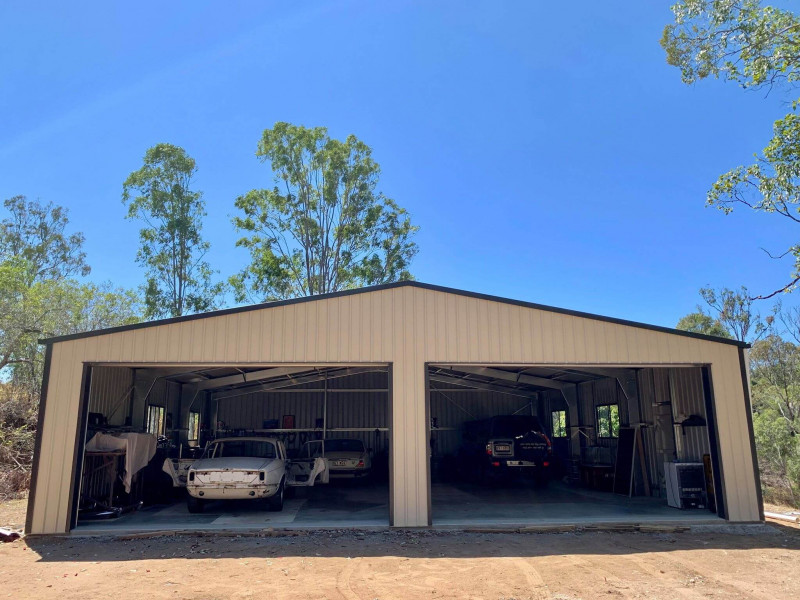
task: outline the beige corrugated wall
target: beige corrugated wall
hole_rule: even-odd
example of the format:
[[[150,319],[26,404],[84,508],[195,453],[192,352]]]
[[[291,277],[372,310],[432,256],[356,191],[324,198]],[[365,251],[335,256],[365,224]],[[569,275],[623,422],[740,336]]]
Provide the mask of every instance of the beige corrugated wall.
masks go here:
[[[392,454],[394,470],[393,505],[395,526],[424,526],[428,525],[427,446],[424,363],[603,365],[667,365],[711,364],[720,436],[722,466],[729,519],[736,521],[758,521],[759,515],[743,389],[737,347],[693,338],[408,285],[145,328],[56,343],[53,348],[31,533],[60,533],[68,530],[68,504],[78,413],[83,362],[142,364],[151,363],[216,364],[335,363],[392,363]]]

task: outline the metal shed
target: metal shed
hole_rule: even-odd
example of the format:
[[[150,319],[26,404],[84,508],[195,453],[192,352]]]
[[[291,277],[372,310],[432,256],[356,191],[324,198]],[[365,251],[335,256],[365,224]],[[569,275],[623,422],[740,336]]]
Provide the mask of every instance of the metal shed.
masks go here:
[[[576,419],[603,396],[639,397],[634,419],[644,422],[659,405],[659,392],[698,398],[707,421],[706,451],[713,459],[718,515],[734,523],[763,521],[750,407],[746,344],[682,331],[414,282],[403,282],[338,293],[244,307],[44,340],[46,358],[26,531],[37,535],[69,532],[75,526],[91,389],[105,398],[124,398],[136,388],[136,372],[159,373],[162,392],[188,398],[216,371],[219,378],[234,366],[245,382],[248,374],[281,368],[288,374],[356,369],[351,375],[382,371],[388,395],[386,425],[389,454],[389,524],[398,527],[424,527],[432,524],[431,478],[432,388],[460,390],[460,386],[490,394],[529,394],[541,407],[565,398]],[[110,368],[128,368],[126,378],[113,377]],[[169,373],[199,373],[198,377],[169,377]],[[653,470],[658,456],[647,456]],[[645,434],[644,445],[657,443]],[[610,388],[598,380],[611,377]],[[691,436],[678,441],[692,445]],[[185,410],[175,418],[186,419]]]

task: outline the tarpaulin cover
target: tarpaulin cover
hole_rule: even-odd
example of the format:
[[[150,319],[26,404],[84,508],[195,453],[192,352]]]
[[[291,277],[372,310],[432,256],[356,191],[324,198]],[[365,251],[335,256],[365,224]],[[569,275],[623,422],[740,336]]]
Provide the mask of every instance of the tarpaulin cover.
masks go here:
[[[125,471],[123,475],[123,481],[126,493],[130,493],[133,475],[145,467],[155,455],[157,443],[157,439],[153,434],[133,433],[121,433],[112,435],[102,433],[98,433],[87,443],[85,448],[87,452],[96,451],[104,451],[125,450]]]

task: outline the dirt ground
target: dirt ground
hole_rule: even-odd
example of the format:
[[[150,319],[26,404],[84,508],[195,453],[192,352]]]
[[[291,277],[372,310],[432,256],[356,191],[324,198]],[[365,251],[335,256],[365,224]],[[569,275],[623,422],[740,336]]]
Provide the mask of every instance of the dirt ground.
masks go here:
[[[27,506],[27,499],[18,500],[0,501],[0,527],[11,528],[9,529],[20,530],[24,528]]]
[[[764,504],[764,510],[766,511],[778,513],[791,513],[799,510],[798,508],[794,508],[786,505],[765,503]]]
[[[772,525],[764,533],[741,535],[714,533],[611,533],[597,532],[529,534],[444,532],[427,530],[370,532],[326,531],[296,536],[264,537],[167,536],[136,539],[88,538],[32,538],[0,545],[0,597],[49,599],[126,598],[170,599],[323,598],[351,600],[426,599],[489,599],[494,600],[630,598],[753,598],[764,599],[797,598],[800,587],[800,528]],[[19,522],[25,506],[18,503],[14,508],[0,504],[0,523],[11,518]]]

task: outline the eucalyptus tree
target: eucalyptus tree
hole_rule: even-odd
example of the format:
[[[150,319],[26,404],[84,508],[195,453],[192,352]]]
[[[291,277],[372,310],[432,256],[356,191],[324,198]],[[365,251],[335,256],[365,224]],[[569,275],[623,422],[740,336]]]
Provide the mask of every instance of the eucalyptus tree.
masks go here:
[[[3,202],[5,216],[0,223],[0,375],[30,397],[35,397],[39,389],[43,359],[42,348],[37,341],[41,338],[134,322],[139,319],[140,308],[138,296],[132,292],[106,284],[84,283],[79,280],[90,272],[83,247],[85,238],[81,232],[69,232],[68,211],[60,206],[16,196]]]
[[[264,131],[256,152],[257,158],[270,165],[274,178],[274,186],[268,189],[255,189],[237,198],[234,204],[241,213],[233,218],[234,227],[245,235],[236,243],[249,251],[251,264],[230,279],[237,301],[256,301],[312,295],[412,278],[409,266],[418,249],[412,238],[417,230],[406,211],[378,190],[380,167],[373,159],[371,148],[351,134],[343,141],[331,138],[324,127],[308,128],[278,121],[273,128]]]
[[[144,225],[140,231],[140,245],[136,259],[146,270],[146,282],[144,286],[145,315],[150,318],[179,316],[189,313],[206,311],[217,307],[223,291],[222,284],[212,282],[213,272],[205,258],[210,246],[201,235],[203,219],[206,214],[202,193],[193,189],[193,180],[197,170],[195,160],[189,156],[183,148],[162,142],[146,150],[141,168],[131,173],[124,182],[122,198],[128,209],[128,218],[141,221]]]
[[[74,276],[87,276],[91,270],[87,263],[83,245],[86,239],[81,232],[67,233],[66,230],[69,222],[67,210],[50,202],[46,204],[30,200],[20,194],[4,201],[6,216],[0,223],[0,260],[15,260],[17,269],[25,264],[24,284],[28,285],[47,280],[59,280]]]
[[[88,275],[90,271],[83,248],[84,236],[80,232],[68,233],[68,213],[63,207],[28,199],[23,196],[15,196],[3,202],[5,216],[0,223],[0,370],[11,369],[12,375],[35,373],[39,356],[38,339],[53,330],[53,324],[64,312],[62,289],[65,281],[72,277]],[[35,388],[35,375],[32,379]]]
[[[676,329],[697,333],[730,339],[732,337],[730,333],[720,321],[705,313],[699,306],[697,311],[686,315],[679,320],[676,326]]]
[[[776,335],[771,335],[754,344],[750,354],[754,429],[763,485],[768,500],[800,506],[800,347]]]
[[[793,93],[800,78],[800,18],[790,11],[764,5],[758,0],[681,0],[672,7],[675,21],[665,27],[661,43],[667,54],[667,62],[680,68],[683,82],[691,84],[709,77],[722,78],[736,83],[746,89],[765,89],[781,88]],[[789,113],[774,123],[772,139],[752,164],[737,166],[719,177],[707,194],[707,204],[718,208],[727,214],[739,205],[763,213],[778,215],[790,223],[800,225],[800,117],[795,99]],[[800,242],[770,253],[773,258],[791,257],[794,261],[793,272],[778,289],[755,297],[762,299],[793,290],[800,282]]]

